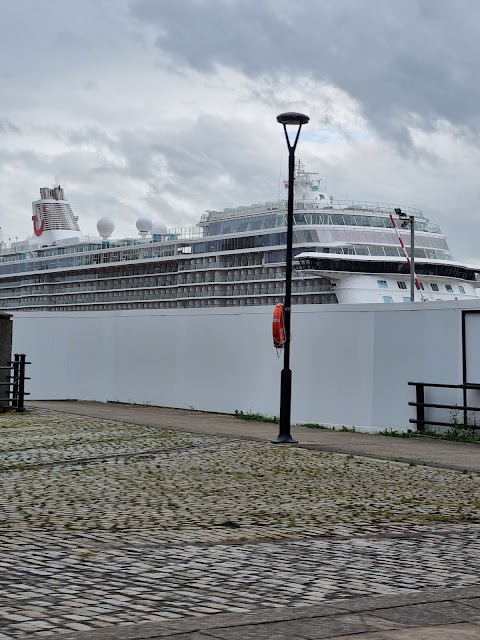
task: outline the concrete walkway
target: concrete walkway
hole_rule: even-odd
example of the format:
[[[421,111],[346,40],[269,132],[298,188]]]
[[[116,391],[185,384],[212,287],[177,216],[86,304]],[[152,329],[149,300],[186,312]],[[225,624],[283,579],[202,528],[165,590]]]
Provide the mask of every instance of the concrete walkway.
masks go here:
[[[480,445],[445,441],[431,438],[398,438],[369,434],[334,431],[301,427],[292,427],[292,434],[299,442],[299,446],[318,450],[378,458],[469,472],[480,472]],[[198,433],[268,441],[276,437],[278,430],[278,425],[270,423],[242,420],[229,415],[137,405],[75,401],[31,401],[28,405],[79,415],[115,420],[135,424]]]

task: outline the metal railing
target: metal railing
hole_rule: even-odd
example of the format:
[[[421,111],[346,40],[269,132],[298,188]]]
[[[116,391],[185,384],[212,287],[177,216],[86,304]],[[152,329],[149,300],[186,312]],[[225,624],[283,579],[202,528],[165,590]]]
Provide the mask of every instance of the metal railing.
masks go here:
[[[431,408],[438,409],[446,409],[452,412],[456,412],[461,411],[463,415],[463,426],[470,428],[473,432],[480,427],[480,425],[473,424],[469,424],[468,412],[480,412],[480,407],[471,406],[467,404],[466,395],[464,395],[464,399],[463,404],[453,404],[425,402],[425,387],[432,388],[460,389],[466,394],[467,390],[475,390],[480,391],[480,384],[467,383],[465,384],[450,384],[430,383],[408,382],[408,385],[416,387],[416,400],[408,403],[411,406],[416,407],[416,419],[409,419],[410,423],[416,424],[418,431],[425,431],[426,425],[448,427],[452,428],[454,425],[453,421],[448,422],[426,419],[425,409]]]
[[[294,210],[318,210],[326,212],[331,211],[349,211],[389,213],[394,213],[395,209],[401,206],[396,204],[381,202],[357,200],[336,200],[330,201],[317,199],[313,198],[294,199]],[[281,200],[276,202],[268,202],[261,204],[253,204],[249,206],[234,208],[228,208],[223,211],[208,211],[201,216],[201,223],[217,221],[232,218],[254,215],[261,213],[269,213],[273,214],[277,212],[286,211],[287,207],[287,200]],[[401,210],[416,217],[426,219],[420,209],[402,205]]]
[[[0,371],[6,371],[5,382],[0,381],[0,389],[6,389],[5,394],[0,399],[4,409],[6,407],[11,407],[18,412],[24,412],[25,408],[24,404],[25,396],[30,394],[25,391],[25,380],[31,379],[25,376],[26,365],[32,363],[26,361],[26,354],[14,354],[14,360],[9,362],[7,366],[0,367]],[[0,404],[0,410],[2,407]]]

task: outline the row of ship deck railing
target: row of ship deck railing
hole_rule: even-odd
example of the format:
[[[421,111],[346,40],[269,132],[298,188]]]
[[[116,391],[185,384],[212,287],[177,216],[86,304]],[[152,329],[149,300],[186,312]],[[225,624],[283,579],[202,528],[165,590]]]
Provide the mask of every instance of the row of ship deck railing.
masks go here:
[[[363,201],[343,200],[335,200],[326,206],[324,202],[317,200],[305,200],[294,201],[294,209],[301,210],[313,210],[318,211],[323,209],[326,213],[330,210],[341,211],[341,210],[380,213],[395,213],[395,209],[401,208],[401,212],[426,220],[420,208],[406,207],[388,203]],[[286,210],[288,205],[286,200],[276,201],[235,208],[228,208],[221,212],[212,210],[208,211],[201,216],[201,224],[229,218],[250,215]]]

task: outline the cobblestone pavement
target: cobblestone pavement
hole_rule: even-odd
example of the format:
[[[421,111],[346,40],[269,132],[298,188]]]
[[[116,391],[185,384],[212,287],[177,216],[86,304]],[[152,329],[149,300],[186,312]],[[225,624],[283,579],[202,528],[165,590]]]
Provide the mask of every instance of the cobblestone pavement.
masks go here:
[[[395,594],[424,588],[480,585],[480,481],[478,475],[293,448],[280,448],[255,442],[145,428],[109,421],[38,410],[22,415],[0,415],[0,640],[47,635],[221,613],[280,607],[299,607],[362,595]]]

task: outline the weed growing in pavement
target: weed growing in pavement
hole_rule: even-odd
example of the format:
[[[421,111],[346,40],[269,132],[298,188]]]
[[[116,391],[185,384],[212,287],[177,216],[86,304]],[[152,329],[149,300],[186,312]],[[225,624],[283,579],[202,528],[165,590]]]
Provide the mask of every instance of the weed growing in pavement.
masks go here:
[[[328,430],[332,430],[331,428],[321,424],[313,423],[301,423],[295,426],[313,429]]]
[[[240,410],[235,410],[234,415],[237,418],[245,420],[264,422],[273,423],[277,424],[279,422],[279,418],[276,416],[269,416],[262,414],[258,412],[244,412]]]
[[[387,429],[377,432],[378,435],[401,438],[407,438],[424,437],[436,439],[440,439],[450,441],[474,443],[479,443],[480,441],[470,426],[466,426],[462,424],[454,424],[451,429],[445,432],[439,432],[433,429],[423,432],[413,431],[411,430],[403,431],[391,429]]]
[[[420,435],[424,435],[413,431],[409,429],[405,431],[394,429],[385,429],[380,431],[375,434],[385,436],[401,438],[407,438],[414,437]]]
[[[354,426],[348,427],[343,425],[339,428],[333,426],[331,427],[320,424],[314,423],[299,423],[294,426],[300,427],[332,431],[349,432],[355,433],[358,430]]]
[[[480,437],[475,435],[474,426],[470,422],[466,425],[458,422],[452,421],[452,428],[446,432],[439,432],[431,428],[427,432],[415,431],[410,429],[404,430],[390,428],[381,430],[374,433],[365,432],[365,435],[379,435],[397,438],[404,438],[427,437],[459,442],[480,443]],[[315,423],[299,423],[294,426],[300,427],[330,431],[357,433],[359,432],[354,426],[350,427],[342,426],[341,428],[331,427]]]
[[[444,439],[465,442],[477,442],[478,438],[475,434],[476,428],[477,426],[475,416],[471,417],[467,413],[466,422],[461,422],[459,418],[459,414],[458,410],[452,410],[450,414],[452,426],[449,431],[444,434],[443,433]]]

